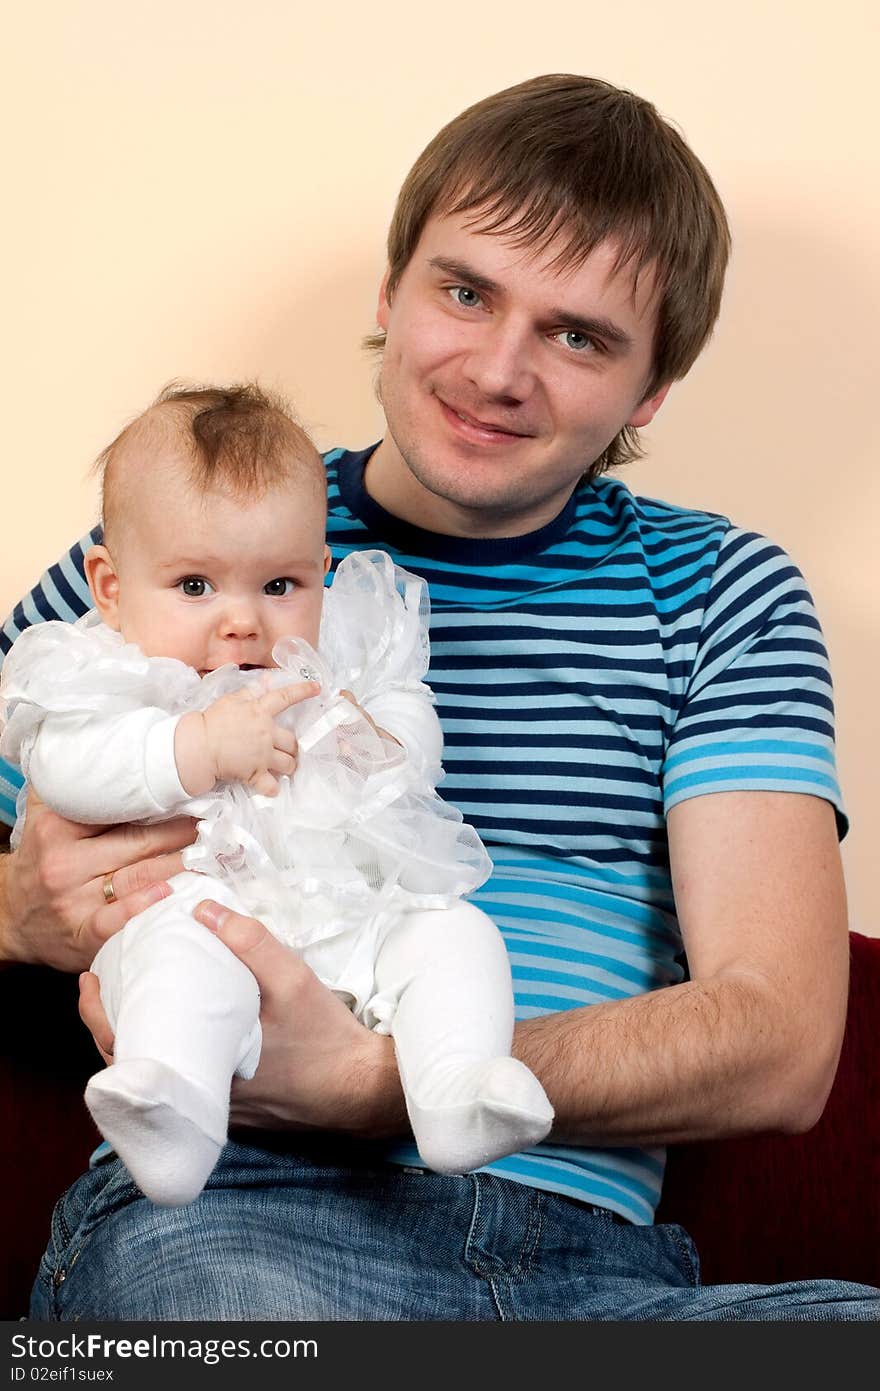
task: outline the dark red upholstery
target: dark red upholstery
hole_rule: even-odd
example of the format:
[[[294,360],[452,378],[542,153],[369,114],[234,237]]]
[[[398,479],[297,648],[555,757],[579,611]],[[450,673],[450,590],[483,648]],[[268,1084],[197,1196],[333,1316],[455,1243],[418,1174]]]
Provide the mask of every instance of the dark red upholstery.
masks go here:
[[[659,1220],[681,1222],[698,1241],[706,1282],[769,1281],[829,1275],[880,1285],[880,940],[852,933],[852,980],[846,1039],[835,1085],[823,1118],[809,1134],[796,1137],[761,1137],[698,1144],[671,1149]],[[0,1078],[3,1258],[0,1273],[0,1319],[25,1315],[30,1286],[47,1237],[54,1198],[83,1170],[97,1137],[82,1101],[82,1088],[98,1057],[76,1014],[76,980],[39,968],[15,967],[0,971]]]
[[[854,1280],[880,1287],[880,940],[851,933],[851,981],[846,1033],[834,1086],[820,1122],[807,1134],[796,1136],[761,1136],[681,1146],[671,1150],[658,1221],[678,1221],[690,1231],[700,1251],[704,1282],[771,1282],[823,1276]]]
[[[39,1260],[48,1240],[50,1216],[57,1196],[87,1167],[88,1157],[99,1138],[81,1097],[85,1081],[100,1061],[91,1039],[77,1017],[77,978],[38,967],[16,966],[0,970],[0,1188],[2,1247],[0,1262],[0,1318],[17,1318],[27,1313],[29,1293]]]

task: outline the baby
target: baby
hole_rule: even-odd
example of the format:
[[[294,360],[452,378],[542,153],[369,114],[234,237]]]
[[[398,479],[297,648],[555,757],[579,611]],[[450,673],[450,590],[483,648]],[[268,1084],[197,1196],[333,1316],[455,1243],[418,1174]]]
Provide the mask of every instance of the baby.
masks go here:
[[[554,1113],[534,1074],[510,1055],[514,1006],[506,950],[493,922],[461,897],[484,881],[492,866],[475,832],[435,792],[443,740],[425,677],[429,656],[427,587],[380,552],[354,553],[341,562],[327,590],[326,484],[320,456],[282,403],[250,385],[225,388],[168,388],[102,454],[104,543],[90,549],[84,565],[96,609],[73,625],[51,622],[25,630],[8,656],[2,672],[2,755],[17,763],[42,800],[68,819],[97,825],[195,815],[199,831],[169,896],[134,918],[102,947],[93,964],[115,1039],[114,1064],[90,1079],[85,1096],[92,1115],[146,1196],[165,1206],[191,1202],[203,1189],[227,1136],[230,1080],[255,1074],[261,1047],[258,988],[249,970],[191,915],[196,903],[209,897],[266,922],[369,1027],[392,1035],[413,1133],[425,1164],[441,1172],[461,1173],[541,1141]]]

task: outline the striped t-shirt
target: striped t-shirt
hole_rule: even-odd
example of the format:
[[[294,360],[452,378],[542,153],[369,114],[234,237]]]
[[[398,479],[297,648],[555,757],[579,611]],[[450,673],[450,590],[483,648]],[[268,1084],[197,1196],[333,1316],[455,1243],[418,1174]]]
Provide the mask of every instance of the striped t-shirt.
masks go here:
[[[518,1019],[639,995],[683,979],[682,947],[671,886],[665,820],[669,808],[693,796],[725,790],[763,789],[809,793],[831,801],[846,829],[834,763],[832,693],[826,653],[812,602],[799,571],[779,547],[716,516],[633,496],[620,480],[605,477],[577,491],[559,517],[539,531],[512,539],[475,540],[435,535],[393,518],[363,491],[363,470],[370,453],[335,450],[326,455],[329,497],[328,538],[336,562],[353,549],[383,547],[401,565],[427,579],[431,598],[431,683],[444,733],[444,779],[438,789],[480,833],[494,863],[494,874],[472,899],[497,922],[510,953]],[[612,1209],[639,1224],[652,1222],[662,1182],[664,1151],[659,1148],[582,1148],[544,1144],[486,1167],[492,1173]],[[23,626],[49,618],[73,619],[90,604],[82,570],[82,548],[99,537],[95,531],[45,575],[3,628],[4,652]],[[11,822],[18,774],[0,764],[0,811]],[[419,1164],[413,1145],[397,1144],[388,1153],[395,1162]]]

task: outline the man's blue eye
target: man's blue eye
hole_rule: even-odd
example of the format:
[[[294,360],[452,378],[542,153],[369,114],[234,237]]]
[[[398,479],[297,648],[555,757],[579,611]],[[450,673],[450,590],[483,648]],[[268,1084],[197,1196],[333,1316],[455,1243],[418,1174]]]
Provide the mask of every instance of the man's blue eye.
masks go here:
[[[264,587],[264,593],[272,597],[283,597],[291,593],[294,588],[294,581],[289,578],[276,578],[269,582]]]
[[[200,577],[196,576],[187,576],[179,582],[179,587],[186,596],[190,597],[203,597],[209,588],[207,581]]]
[[[595,347],[593,340],[583,333],[576,331],[569,330],[558,334],[557,337],[569,348],[576,352],[582,352]]]
[[[466,286],[457,286],[452,288],[450,292],[455,302],[464,307],[475,307],[481,303],[481,297],[476,291]]]

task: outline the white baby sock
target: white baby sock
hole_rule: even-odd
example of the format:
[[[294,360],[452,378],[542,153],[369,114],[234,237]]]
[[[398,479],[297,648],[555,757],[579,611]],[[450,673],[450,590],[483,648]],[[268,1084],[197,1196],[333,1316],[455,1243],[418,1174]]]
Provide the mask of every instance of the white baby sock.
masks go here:
[[[199,1086],[165,1064],[149,1059],[132,1058],[115,1064],[91,1079],[85,1091],[86,1103],[100,1131],[118,1154],[140,1189],[157,1205],[172,1206],[189,1203],[199,1195],[216,1163],[226,1137],[228,1111]]]
[[[421,1157],[429,1167],[443,1173],[461,1174],[538,1143],[550,1132],[554,1111],[539,1081],[523,1063],[510,1056],[514,1019],[510,966],[502,937],[490,919],[470,903],[459,903],[448,909],[409,912],[383,938],[376,965],[377,997],[387,1009],[410,1121]]]
[[[490,1060],[436,1068],[432,1073],[423,1073],[416,1091],[411,1093],[401,1067],[408,1113],[419,1152],[427,1167],[444,1174],[462,1174],[539,1143],[548,1134],[555,1114],[539,1081],[523,1063],[507,1055]]]
[[[230,1082],[234,1074],[252,1077],[260,1056],[259,991],[253,975],[220,941],[191,917],[191,907],[207,896],[238,906],[225,886],[198,874],[184,873],[171,879],[173,894],[136,917],[102,947],[91,968],[100,976],[102,1000],[115,1033],[114,1063],[89,1081],[84,1097],[91,1114],[145,1195],[157,1204],[171,1206],[189,1203],[198,1196],[216,1163],[227,1136]]]

